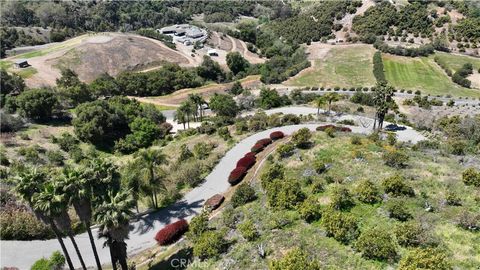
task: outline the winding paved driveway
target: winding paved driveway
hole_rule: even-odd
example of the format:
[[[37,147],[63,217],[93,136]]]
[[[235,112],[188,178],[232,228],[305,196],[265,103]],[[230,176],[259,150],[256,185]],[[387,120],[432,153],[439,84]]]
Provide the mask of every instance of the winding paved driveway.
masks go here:
[[[230,186],[227,180],[229,173],[236,165],[237,160],[250,150],[251,146],[258,140],[269,136],[272,131],[279,130],[288,135],[304,127],[314,130],[318,125],[327,123],[317,123],[286,126],[271,129],[259,132],[241,141],[230,150],[226,154],[201,185],[188,192],[183,199],[168,207],[159,211],[145,216],[131,224],[130,238],[127,242],[128,252],[131,256],[155,245],[154,237],[156,232],[168,224],[182,218],[189,220],[201,211],[204,201],[215,194],[226,192]],[[32,264],[41,257],[49,257],[55,250],[61,250],[56,238],[51,240],[17,241],[0,241],[1,266],[14,266],[20,269],[29,269]],[[86,265],[93,268],[95,263],[87,233],[83,233],[75,236],[79,248],[82,252]],[[317,113],[315,108],[301,107],[287,107],[265,111],[269,114],[279,112],[297,114]],[[399,141],[407,141],[416,142],[426,138],[411,128],[403,131],[397,132]],[[96,239],[96,244],[100,259],[103,264],[108,264],[110,260],[108,248],[103,248],[103,240]],[[64,239],[75,266],[80,268],[80,264],[69,239]],[[351,128],[354,133],[367,134],[371,132],[371,127],[353,126]],[[97,229],[93,229],[93,234],[97,236]],[[356,116],[341,116],[351,119]]]

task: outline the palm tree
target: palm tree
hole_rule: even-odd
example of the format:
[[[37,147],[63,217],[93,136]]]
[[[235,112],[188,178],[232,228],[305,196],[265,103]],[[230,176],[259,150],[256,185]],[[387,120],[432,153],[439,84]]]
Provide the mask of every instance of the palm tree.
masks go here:
[[[179,123],[183,124],[183,128],[186,129],[185,125],[186,123],[186,116],[183,110],[182,110],[180,106],[176,111],[174,115],[174,120],[178,122],[177,123],[181,124]]]
[[[120,190],[120,176],[118,172],[117,167],[110,161],[106,159],[102,158],[93,158],[88,164],[85,170],[85,176],[91,188],[92,196],[91,196],[93,205],[100,204],[102,203],[107,195],[109,190],[116,192]]]
[[[340,97],[338,93],[328,93],[323,96],[328,104],[328,115],[330,115],[331,107],[332,103],[333,103],[340,100]]]
[[[16,184],[15,189],[16,193],[24,200],[33,211],[36,217],[41,221],[46,224],[50,226],[55,234],[59,242],[68,265],[70,270],[74,270],[74,267],[68,252],[61,236],[60,232],[54,223],[53,218],[40,210],[34,208],[34,203],[32,198],[41,191],[41,186],[45,183],[47,178],[45,173],[41,172],[35,168],[33,169],[27,169],[20,173],[16,180]]]
[[[107,239],[105,245],[109,246],[112,265],[114,270],[117,270],[117,262],[121,265],[121,270],[128,270],[127,260],[126,245],[125,240],[128,239],[129,229],[129,221],[132,214],[131,209],[134,205],[133,199],[129,196],[129,192],[121,191],[117,193],[109,192],[107,200],[100,205],[95,213],[95,218],[100,227],[99,228],[99,237],[103,237]]]
[[[206,104],[206,103],[202,96],[201,96],[197,94],[189,94],[188,99],[196,106],[196,110],[199,111],[200,122],[202,121],[203,115],[203,105]]]
[[[326,99],[322,96],[320,96],[316,98],[315,102],[317,109],[317,118],[320,114],[320,110],[322,106],[326,104]]]
[[[164,174],[161,170],[159,171],[156,167],[163,164],[167,164],[166,155],[161,152],[161,150],[155,149],[145,149],[137,152],[136,161],[139,165],[136,167],[140,170],[138,175],[140,176],[143,183],[144,190],[151,192],[152,201],[155,208],[158,208],[157,190],[164,189],[162,182]]]
[[[63,176],[60,180],[59,184],[63,191],[66,195],[69,202],[74,208],[80,220],[86,227],[94,255],[97,267],[100,270],[102,269],[91,229],[92,209],[92,193],[91,186],[88,180],[81,171],[69,168],[66,168],[63,172]]]
[[[32,199],[33,203],[34,209],[41,211],[46,216],[54,220],[53,222],[59,230],[67,234],[71,241],[74,247],[78,257],[83,269],[86,270],[86,267],[79,249],[77,244],[74,238],[72,229],[71,228],[71,221],[67,211],[68,209],[68,203],[63,192],[56,183],[48,181],[43,186],[39,193],[34,194]]]
[[[182,111],[185,116],[186,116],[186,120],[188,128],[190,128],[190,124],[189,126],[190,120],[190,116],[193,115],[196,110],[194,107],[196,106],[190,101],[188,100],[186,101],[184,101],[178,109],[178,110]]]

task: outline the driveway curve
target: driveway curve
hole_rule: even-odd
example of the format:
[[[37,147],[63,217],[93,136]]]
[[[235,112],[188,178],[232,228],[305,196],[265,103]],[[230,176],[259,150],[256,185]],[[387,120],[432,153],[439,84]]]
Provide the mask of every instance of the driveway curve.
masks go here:
[[[229,150],[201,185],[188,192],[183,198],[172,205],[156,212],[146,215],[131,223],[129,239],[126,241],[128,256],[136,254],[155,245],[154,237],[157,232],[168,224],[182,218],[188,220],[200,213],[204,202],[214,194],[226,192],[230,187],[227,179],[231,170],[235,168],[237,160],[250,151],[250,147],[258,140],[269,136],[272,131],[280,130],[288,135],[304,127],[314,131],[317,126],[328,123],[321,123],[293,125],[274,128],[259,132],[242,140]],[[38,258],[49,257],[55,250],[61,250],[57,239],[49,240],[17,241],[1,241],[1,267],[14,266],[20,269],[28,269]],[[82,253],[85,263],[93,269],[95,265],[95,261],[91,249],[87,232],[74,236]],[[266,111],[269,114],[277,112],[300,114],[316,113],[316,109],[304,107],[287,107]],[[415,130],[409,129],[402,131],[404,135],[398,136],[399,141],[407,141],[416,142],[426,138]],[[109,248],[103,248],[103,239],[96,239],[95,243],[98,251],[101,263],[107,265],[110,261]],[[80,264],[75,254],[72,244],[68,239],[64,239],[66,245],[75,266],[79,268]],[[367,134],[371,132],[371,127],[355,126],[349,126],[354,133]],[[93,228],[93,234],[98,236],[98,230]]]

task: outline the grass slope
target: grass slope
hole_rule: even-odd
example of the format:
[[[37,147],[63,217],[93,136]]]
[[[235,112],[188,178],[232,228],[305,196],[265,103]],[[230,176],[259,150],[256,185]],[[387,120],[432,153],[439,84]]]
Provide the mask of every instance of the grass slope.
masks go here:
[[[453,71],[457,71],[459,69],[466,63],[470,63],[473,65],[474,69],[478,70],[480,67],[480,59],[468,56],[458,55],[441,52],[438,52],[433,56],[431,56],[432,60],[434,56],[437,56],[447,64],[449,68],[453,70]]]
[[[296,86],[314,86],[333,87],[337,86],[342,87],[347,87],[372,86],[376,83],[372,72],[373,68],[372,58],[375,51],[372,47],[368,45],[362,46],[340,47],[330,49],[324,59],[315,59],[313,67],[300,73],[289,81],[288,84]]]
[[[413,90],[421,90],[424,94],[439,95],[446,95],[470,97],[480,97],[480,90],[474,89],[469,89],[461,87],[452,82],[448,76],[444,72],[432,59],[427,57],[413,58],[383,54],[383,59],[386,77],[388,82],[393,86],[400,89]]]

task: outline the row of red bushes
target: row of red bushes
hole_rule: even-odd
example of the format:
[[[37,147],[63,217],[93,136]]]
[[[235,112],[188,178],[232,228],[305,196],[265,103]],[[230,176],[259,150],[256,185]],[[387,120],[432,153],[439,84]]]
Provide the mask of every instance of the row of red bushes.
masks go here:
[[[329,124],[327,125],[319,126],[315,129],[318,131],[324,131],[328,128],[331,128],[335,130],[335,131],[344,132],[349,132],[353,131],[351,129],[347,127],[337,126]]]
[[[170,224],[164,227],[164,228],[157,232],[155,239],[159,245],[163,246],[171,244],[175,242],[180,239],[183,234],[188,231],[189,226],[187,221],[183,219],[182,219],[178,221]]]
[[[257,141],[251,149],[251,152],[246,153],[245,156],[238,160],[235,170],[232,170],[228,178],[228,182],[232,185],[235,185],[242,181],[244,176],[245,176],[250,168],[254,166],[256,159],[255,157],[257,153],[261,152],[264,148],[273,142],[273,140],[277,140],[283,138],[284,136],[283,132],[279,131],[275,131],[270,134],[269,138],[265,138]]]

